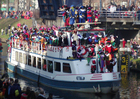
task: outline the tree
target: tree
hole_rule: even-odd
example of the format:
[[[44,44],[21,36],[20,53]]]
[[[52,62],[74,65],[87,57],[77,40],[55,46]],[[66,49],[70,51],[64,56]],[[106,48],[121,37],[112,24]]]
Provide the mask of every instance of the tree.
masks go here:
[[[19,0],[15,0],[14,4],[15,2],[15,11],[18,11],[19,9]]]

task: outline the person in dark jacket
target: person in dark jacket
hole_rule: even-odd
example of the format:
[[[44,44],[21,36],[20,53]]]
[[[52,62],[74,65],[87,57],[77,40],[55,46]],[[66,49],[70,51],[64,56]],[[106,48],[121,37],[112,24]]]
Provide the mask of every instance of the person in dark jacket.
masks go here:
[[[137,12],[138,16],[138,20],[140,20],[140,7]]]
[[[6,99],[12,99],[10,92],[12,86],[14,82],[14,79],[13,78],[9,78],[9,82],[8,91],[8,98]]]
[[[21,95],[21,88],[19,84],[18,83],[18,79],[15,79],[15,82],[11,88],[10,92],[12,99],[20,99]]]
[[[41,88],[39,88],[39,96],[38,94],[37,99],[46,99],[45,95],[45,91]]]

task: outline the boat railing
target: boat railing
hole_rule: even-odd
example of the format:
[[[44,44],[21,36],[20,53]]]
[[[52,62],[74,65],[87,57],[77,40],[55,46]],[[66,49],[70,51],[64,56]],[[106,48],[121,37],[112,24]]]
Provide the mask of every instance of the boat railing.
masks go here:
[[[48,44],[40,43],[42,42],[37,42],[29,41],[31,42],[27,41],[23,41],[18,39],[14,39],[14,44],[13,42],[12,47],[18,49],[23,50],[27,52],[35,53],[43,55],[47,55],[47,49],[49,45]],[[78,55],[78,48],[81,48],[81,46],[84,46],[85,50],[88,50],[89,49],[91,45],[89,44],[85,45],[79,45],[75,46],[78,47],[75,49],[77,49],[76,53],[77,51],[77,57]],[[72,45],[69,46],[53,46],[56,47],[62,47],[60,48],[67,47],[69,49],[70,46],[72,51]]]
[[[45,45],[39,42],[32,42],[24,41],[16,39],[15,40],[15,41],[12,47],[18,49],[20,49],[26,51],[35,53],[45,55],[47,54],[47,46],[43,46]]]

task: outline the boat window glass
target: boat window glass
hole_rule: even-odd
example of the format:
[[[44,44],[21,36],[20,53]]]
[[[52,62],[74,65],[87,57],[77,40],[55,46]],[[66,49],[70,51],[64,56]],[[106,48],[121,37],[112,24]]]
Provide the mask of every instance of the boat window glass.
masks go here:
[[[60,73],[61,69],[61,63],[57,62],[54,62],[54,67],[55,71],[59,71]]]
[[[28,55],[28,65],[31,66],[31,55]]]
[[[15,55],[15,61],[18,61],[18,52],[16,50]]]
[[[41,69],[41,58],[38,58],[38,68]]]
[[[23,54],[23,63],[26,64],[27,64],[26,58],[27,60],[27,55],[25,54]]]
[[[43,70],[46,71],[47,66],[46,59],[43,59]]]
[[[19,62],[22,63],[22,53],[20,51],[19,56]]]
[[[71,73],[71,69],[69,63],[63,63],[63,72],[67,73]]]
[[[33,57],[33,67],[36,67],[36,57]]]
[[[48,72],[54,73],[53,72],[53,62],[52,61],[48,61]]]

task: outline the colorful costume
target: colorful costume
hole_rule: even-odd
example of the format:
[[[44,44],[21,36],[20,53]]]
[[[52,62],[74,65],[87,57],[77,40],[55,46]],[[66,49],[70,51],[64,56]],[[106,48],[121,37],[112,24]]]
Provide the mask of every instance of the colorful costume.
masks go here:
[[[103,52],[101,51],[99,54],[100,58],[99,62],[101,71],[101,73],[103,73],[103,69],[105,65],[104,61],[105,63],[105,56]]]
[[[73,58],[77,58],[76,46],[76,42],[74,41],[72,45],[72,52]]]
[[[74,20],[75,14],[75,9],[73,5],[72,4],[69,12],[70,22],[71,27],[74,23],[75,19]]]
[[[107,52],[106,51],[105,57],[106,55],[105,59],[106,63],[106,67],[109,71],[110,69],[110,62],[112,58],[111,59],[111,54]]]
[[[82,6],[79,12],[79,23],[85,23],[85,17],[86,11],[83,6]]]
[[[93,16],[91,8],[89,6],[87,13],[87,21],[89,22],[93,22],[92,17]]]

